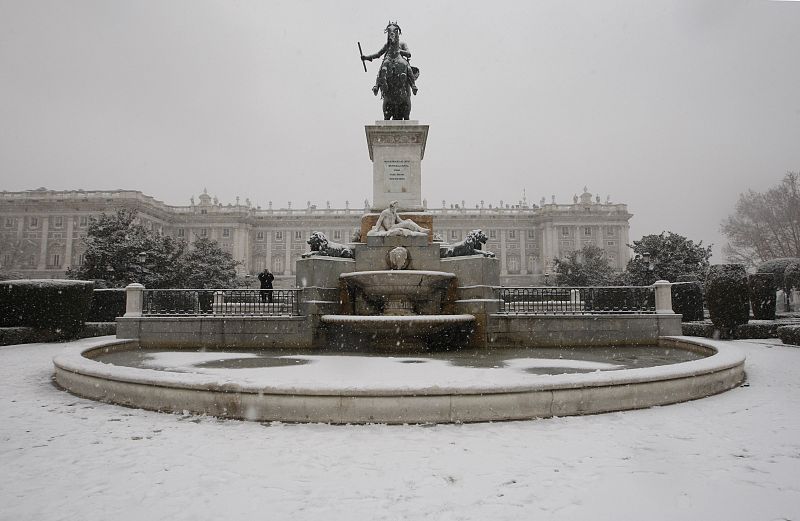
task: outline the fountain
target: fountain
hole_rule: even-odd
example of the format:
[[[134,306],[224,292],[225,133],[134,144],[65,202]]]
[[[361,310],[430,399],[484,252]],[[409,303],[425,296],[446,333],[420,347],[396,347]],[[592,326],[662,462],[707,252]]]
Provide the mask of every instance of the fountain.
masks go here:
[[[244,305],[242,313],[227,314],[225,302],[234,292],[216,291],[212,315],[146,315],[143,311],[144,288],[136,283],[128,286],[127,313],[118,319],[117,340],[85,341],[54,358],[56,382],[75,394],[114,403],[162,411],[185,411],[247,420],[351,423],[465,422],[522,419],[606,412],[669,404],[715,394],[736,386],[744,379],[744,357],[726,343],[680,337],[680,316],[672,313],[668,282],[655,284],[655,313],[580,314],[500,312],[499,260],[482,248],[487,236],[475,229],[460,243],[448,245],[433,241],[434,218],[421,205],[420,178],[428,127],[415,121],[390,121],[365,127],[373,168],[373,208],[362,216],[360,240],[348,245],[334,243],[319,231],[309,238],[310,249],[296,265],[300,312],[252,316],[253,303]]]

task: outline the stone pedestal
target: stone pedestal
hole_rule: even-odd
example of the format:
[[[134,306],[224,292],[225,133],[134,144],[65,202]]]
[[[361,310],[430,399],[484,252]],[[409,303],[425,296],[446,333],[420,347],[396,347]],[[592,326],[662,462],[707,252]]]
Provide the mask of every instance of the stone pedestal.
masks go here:
[[[376,121],[375,125],[365,126],[369,155],[373,163],[373,194],[372,207],[373,211],[381,211],[387,208],[390,202],[396,199],[399,203],[399,209],[406,211],[419,211],[423,209],[421,193],[421,164],[424,154],[429,125],[421,125],[416,120],[400,121]]]

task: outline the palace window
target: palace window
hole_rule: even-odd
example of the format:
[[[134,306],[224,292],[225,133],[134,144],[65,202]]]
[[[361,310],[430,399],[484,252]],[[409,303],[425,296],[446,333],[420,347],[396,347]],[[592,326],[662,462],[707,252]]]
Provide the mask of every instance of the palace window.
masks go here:
[[[200,236],[203,237],[207,237],[208,235],[208,228],[202,228],[200,231]]]
[[[264,232],[262,231],[260,231],[256,233],[256,240],[259,241],[263,241],[264,239]],[[263,268],[262,269],[263,271]]]
[[[207,209],[201,209],[201,214],[207,214]]]
[[[11,217],[7,217],[5,220],[5,227],[8,228],[12,228],[14,224],[14,219]]]
[[[282,257],[275,257],[273,258],[272,267],[272,271],[273,271],[277,273],[282,273],[284,270],[284,261]]]
[[[30,228],[37,228],[38,226],[38,218],[36,217],[31,217],[29,223]]]
[[[508,233],[508,238],[511,239],[516,239],[516,230],[509,230]]]
[[[496,230],[489,230],[489,238],[493,240],[496,239]]]
[[[229,228],[224,228],[223,231],[223,235],[222,233],[223,238],[229,238],[231,235],[231,229]]]
[[[276,231],[275,234],[275,240],[278,241],[283,241],[283,235],[282,231]]]
[[[612,237],[616,236],[616,228],[612,227],[606,227],[605,230],[607,236]]]
[[[79,217],[79,227],[86,227],[88,224],[88,216],[84,215],[83,215]]]
[[[184,228],[180,228],[178,229],[177,230],[177,237],[181,238],[185,237],[185,230]]]
[[[2,265],[5,267],[9,267],[11,264],[11,256],[10,254],[6,254],[3,256],[3,260]]]
[[[60,262],[60,254],[53,254],[52,253],[50,261],[51,260],[50,266],[53,267],[60,267],[61,263]]]
[[[295,231],[294,234],[294,239],[298,241],[302,240],[303,238],[303,232],[301,231]]]
[[[339,230],[335,230],[333,233],[334,240],[341,240],[341,231]]]
[[[615,247],[617,245],[616,241],[606,241],[606,245],[610,247]]]
[[[536,235],[536,234],[535,230],[531,229],[530,229],[527,231],[527,235],[528,239],[535,239]]]
[[[520,262],[519,257],[513,255],[508,257],[507,265],[508,267],[508,271],[514,273],[519,272],[520,268]]]
[[[57,216],[55,217],[54,218],[54,228],[62,228],[63,226],[63,217],[61,216]]]
[[[590,237],[591,235],[592,237],[592,228],[587,226],[588,227],[584,227],[584,236]]]
[[[570,229],[567,227],[561,227],[561,234],[563,237],[567,237],[570,236]]]
[[[450,238],[453,240],[457,240],[459,237],[459,232],[456,230],[451,230],[450,234]]]

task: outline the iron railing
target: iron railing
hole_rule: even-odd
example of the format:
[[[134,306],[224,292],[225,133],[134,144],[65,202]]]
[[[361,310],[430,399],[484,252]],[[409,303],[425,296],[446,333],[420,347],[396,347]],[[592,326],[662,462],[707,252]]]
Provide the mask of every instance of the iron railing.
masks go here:
[[[300,289],[289,289],[146,289],[143,293],[142,316],[188,316],[203,315],[226,316],[300,316]]]
[[[653,287],[613,286],[609,287],[498,287],[500,305],[499,313],[513,315],[581,315],[622,313],[629,314],[646,314],[655,313],[655,295]]]

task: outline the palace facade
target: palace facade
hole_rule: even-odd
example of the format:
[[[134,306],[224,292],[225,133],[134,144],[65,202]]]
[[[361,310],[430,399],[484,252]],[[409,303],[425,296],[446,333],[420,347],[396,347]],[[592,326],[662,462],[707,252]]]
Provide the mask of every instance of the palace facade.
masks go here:
[[[61,278],[68,267],[82,264],[85,238],[90,218],[124,208],[137,211],[140,222],[153,230],[191,242],[196,237],[208,237],[215,240],[239,262],[241,275],[255,274],[268,267],[282,286],[293,285],[295,262],[308,248],[306,241],[312,231],[322,231],[334,242],[350,242],[359,226],[362,214],[369,212],[368,201],[361,209],[318,207],[310,202],[303,209],[254,207],[249,203],[222,204],[204,192],[188,206],[171,206],[138,191],[57,191],[38,189],[29,191],[0,193],[0,265],[27,278]],[[509,286],[538,284],[546,281],[552,269],[552,260],[586,244],[595,244],[604,250],[610,266],[621,272],[629,260],[629,213],[625,204],[606,202],[585,190],[569,204],[545,203],[544,199],[537,205],[522,201],[516,204],[480,205],[467,209],[463,202],[432,209],[424,202],[425,211],[433,215],[434,231],[447,243],[461,241],[469,230],[480,228],[490,238],[484,249],[495,252],[500,261],[502,283]]]

